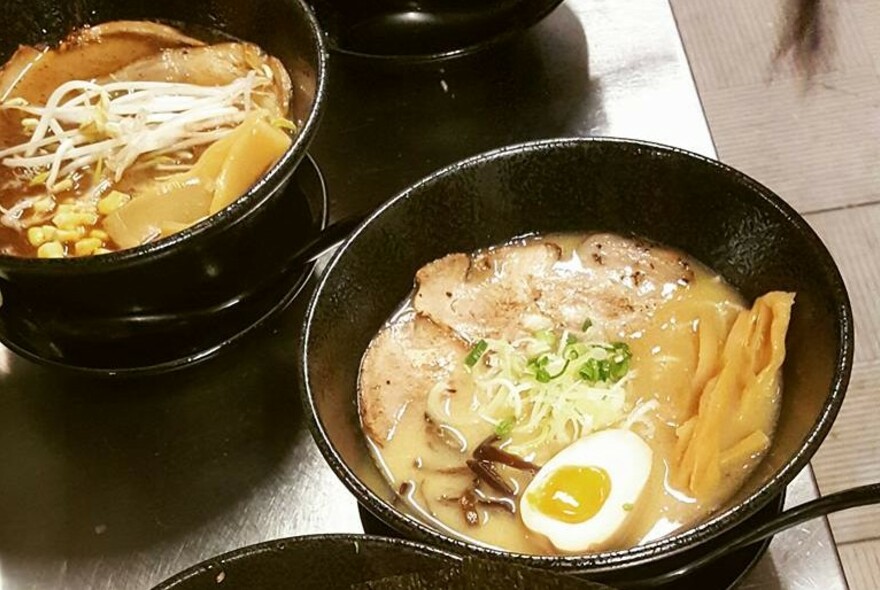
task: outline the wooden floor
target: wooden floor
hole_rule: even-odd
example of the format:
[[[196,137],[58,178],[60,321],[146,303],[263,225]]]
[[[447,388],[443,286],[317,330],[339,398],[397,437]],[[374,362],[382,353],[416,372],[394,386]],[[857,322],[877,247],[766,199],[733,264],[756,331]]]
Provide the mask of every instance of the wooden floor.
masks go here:
[[[880,0],[827,0],[827,24],[834,38],[813,81],[808,84],[787,64],[773,64],[783,0],[671,0],[720,159],[742,170],[768,185],[801,212],[824,240],[841,268],[854,308],[856,328],[856,362],[846,401],[833,429],[812,463],[821,489],[825,494],[856,485],[880,481],[880,282]],[[846,511],[830,519],[851,590],[880,590],[880,507]]]

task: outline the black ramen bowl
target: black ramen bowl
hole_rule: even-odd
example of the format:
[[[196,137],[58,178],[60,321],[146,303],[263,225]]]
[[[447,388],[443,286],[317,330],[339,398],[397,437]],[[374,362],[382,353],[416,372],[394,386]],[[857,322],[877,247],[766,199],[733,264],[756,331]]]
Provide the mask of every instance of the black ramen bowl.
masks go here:
[[[232,551],[196,565],[156,586],[153,590],[194,590],[222,588],[226,590],[346,590],[371,588],[391,590],[431,588],[530,590],[534,588],[552,588],[560,590],[613,590],[603,585],[583,582],[566,576],[549,576],[546,572],[480,560],[463,560],[457,556],[423,544],[399,539],[374,536],[336,534],[296,537],[266,542]]]
[[[557,571],[580,573],[612,584],[644,578],[681,566],[699,546],[741,524],[780,492],[807,463],[827,433],[843,400],[853,360],[852,315],[846,290],[832,258],[818,237],[795,211],[765,187],[723,164],[682,150],[633,141],[583,138],[542,141],[493,151],[453,165],[421,181],[390,200],[357,229],[329,264],[308,308],[301,353],[305,403],[316,442],[332,468],[365,507],[400,534],[455,552],[479,555]],[[424,524],[399,502],[371,458],[359,421],[356,397],[359,365],[365,349],[382,324],[412,290],[415,272],[424,264],[452,252],[469,252],[532,233],[605,231],[641,236],[685,251],[718,272],[748,300],[775,289],[797,292],[788,334],[781,413],[769,453],[734,497],[703,523],[656,541],[627,549],[577,556],[536,556],[510,553],[471,543]]]
[[[311,0],[320,21],[327,33],[328,46],[334,51],[344,55],[390,62],[418,63],[439,61],[471,54],[496,44],[524,30],[539,21],[560,4],[560,0],[412,0]]]
[[[271,169],[239,199],[225,209],[179,233],[145,245],[100,256],[66,259],[40,259],[0,256],[0,340],[24,356],[58,366],[114,372],[175,367],[207,355],[278,306],[279,283],[295,285],[310,267],[288,267],[287,261],[297,249],[319,230],[325,214],[312,212],[301,190],[285,190],[313,138],[323,109],[326,83],[326,54],[318,24],[304,0],[256,0],[248,3],[226,0],[195,2],[184,0],[134,0],[121,3],[109,0],[10,0],[0,10],[0,62],[5,62],[19,44],[55,43],[77,27],[114,20],[152,20],[177,25],[198,36],[219,34],[253,42],[281,60],[294,82],[291,117],[300,123],[291,147]]]
[[[221,588],[231,590],[314,590],[349,589],[352,585],[399,575],[437,570],[457,561],[454,556],[421,544],[395,539],[357,535],[316,535],[270,541],[236,550],[198,564],[157,585],[153,590],[193,590]]]

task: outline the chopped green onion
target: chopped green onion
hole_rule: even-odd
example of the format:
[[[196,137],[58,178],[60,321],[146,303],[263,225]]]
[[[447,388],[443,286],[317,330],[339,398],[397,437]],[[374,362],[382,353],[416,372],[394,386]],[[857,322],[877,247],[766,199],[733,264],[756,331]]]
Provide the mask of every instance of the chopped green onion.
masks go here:
[[[527,366],[533,370],[536,380],[541,383],[548,383],[553,378],[547,370],[546,367],[550,361],[550,356],[545,353],[528,361]]]
[[[473,367],[479,360],[488,348],[488,343],[482,339],[475,344],[466,357],[464,362],[469,367]]]
[[[568,359],[565,362],[564,366],[562,368],[558,373],[554,375],[550,375],[549,378],[550,380],[555,379],[563,375],[567,369],[571,361],[572,360]]]
[[[627,411],[626,392],[628,361],[631,354],[626,344],[589,341],[575,329],[575,338],[568,338],[568,332],[534,331],[530,336],[513,342],[487,338],[485,348],[480,340],[468,354],[468,365],[476,365],[469,373],[473,379],[474,399],[478,404],[482,419],[490,422],[496,435],[509,439],[511,452],[525,456],[551,440],[564,446],[583,435],[619,422]],[[493,362],[476,364],[483,355],[491,355]],[[555,340],[555,345],[549,348],[544,342]]]
[[[552,378],[548,371],[542,367],[538,367],[535,373],[536,380],[540,383],[548,383]]]
[[[592,327],[593,323],[591,319],[587,318],[584,322],[581,329],[582,332],[586,332],[590,327]]]
[[[632,354],[630,348],[626,343],[622,342],[616,342],[611,344],[611,348],[613,352],[617,354],[622,355],[627,358],[631,358]]]
[[[579,371],[579,375],[583,380],[594,383],[600,381],[600,375],[599,360],[595,358],[590,358]]]
[[[630,362],[632,355],[631,351],[627,344],[620,342],[612,343],[613,349],[610,361],[609,377],[615,382],[624,377],[629,370]]]
[[[500,437],[505,437],[509,435],[513,428],[515,424],[515,418],[510,417],[503,420],[496,425],[494,430],[496,435]]]
[[[581,367],[579,374],[583,380],[593,383],[606,382],[615,383],[623,378],[629,370],[632,353],[626,343],[618,342],[608,345],[604,345],[600,347],[608,352],[608,357],[604,359],[591,358]]]
[[[545,353],[533,358],[528,361],[527,366],[532,368],[537,369],[544,367],[548,364],[550,359],[548,355]]]
[[[632,511],[634,507],[635,506],[631,503],[624,503],[622,506],[623,510],[626,511]]]
[[[548,358],[544,357],[539,364],[534,364],[533,367],[535,371],[535,377],[538,382],[543,383],[548,383],[552,380],[557,378],[564,374],[568,367],[571,361],[570,359],[566,359],[564,366],[555,375],[550,373],[546,368]]]

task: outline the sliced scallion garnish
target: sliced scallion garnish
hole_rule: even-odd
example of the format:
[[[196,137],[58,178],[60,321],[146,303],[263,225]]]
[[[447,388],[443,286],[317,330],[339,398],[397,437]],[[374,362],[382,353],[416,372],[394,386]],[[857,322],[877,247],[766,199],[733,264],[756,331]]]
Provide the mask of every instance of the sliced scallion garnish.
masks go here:
[[[466,357],[464,362],[469,367],[473,367],[479,360],[488,348],[488,343],[484,340],[479,340],[472,348]]]
[[[632,376],[628,372],[630,352],[626,344],[591,341],[576,333],[579,338],[571,339],[567,331],[552,333],[537,331],[517,340],[486,339],[486,350],[478,342],[468,355],[469,374],[473,380],[474,395],[481,417],[492,424],[496,434],[510,439],[509,450],[525,457],[549,440],[565,445],[591,432],[617,423],[626,413],[626,386]],[[492,363],[476,362],[484,355],[491,355]],[[555,346],[547,346],[552,337]]]
[[[494,431],[496,435],[503,438],[509,435],[515,425],[516,421],[513,417],[508,417],[500,422],[496,425]]]

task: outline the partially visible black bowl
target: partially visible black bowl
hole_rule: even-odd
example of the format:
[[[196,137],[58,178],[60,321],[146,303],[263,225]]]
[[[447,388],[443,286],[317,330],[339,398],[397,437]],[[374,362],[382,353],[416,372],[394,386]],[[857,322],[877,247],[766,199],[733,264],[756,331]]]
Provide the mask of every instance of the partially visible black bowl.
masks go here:
[[[419,544],[402,540],[360,535],[343,535],[339,534],[296,537],[265,542],[229,552],[196,565],[159,584],[152,590],[194,590],[223,588],[230,590],[315,590],[348,589],[351,585],[396,575],[437,570],[457,561],[453,555]]]
[[[100,256],[66,259],[34,259],[0,256],[0,340],[25,357],[57,366],[103,372],[117,372],[168,369],[205,356],[277,306],[280,281],[294,286],[310,267],[287,268],[287,259],[322,226],[324,211],[314,213],[299,190],[284,191],[289,180],[306,154],[323,110],[326,84],[326,52],[317,22],[304,0],[258,0],[246,4],[232,0],[214,0],[204,3],[181,0],[138,0],[122,2],[107,0],[10,0],[0,12],[0,62],[5,62],[19,44],[55,43],[76,27],[119,19],[147,19],[209,30],[256,43],[281,60],[295,81],[291,115],[301,124],[289,150],[248,192],[224,210],[179,233],[146,245]]]
[[[311,0],[316,12],[327,33],[328,45],[333,51],[350,56],[390,62],[413,63],[442,61],[480,51],[524,30],[548,15],[563,0],[410,0]]]
[[[318,446],[335,472],[368,510],[405,536],[449,550],[569,573],[583,573],[611,583],[644,579],[679,566],[689,551],[741,524],[781,491],[809,461],[828,431],[843,401],[853,359],[853,326],[848,296],[834,261],[815,233],[793,209],[763,186],[723,164],[677,149],[632,141],[582,138],[542,141],[498,150],[452,165],[415,184],[385,204],[357,229],[329,264],[308,308],[302,343],[301,366],[305,406]],[[788,334],[781,413],[770,451],[738,493],[706,521],[654,542],[626,549],[579,556],[540,556],[516,554],[473,544],[434,529],[406,510],[373,462],[360,427],[356,399],[359,362],[371,338],[412,289],[415,272],[426,263],[452,252],[469,252],[531,233],[608,231],[645,237],[686,251],[725,277],[748,301],[775,288],[798,293]]]
[[[353,587],[362,588],[367,584],[380,588],[465,588],[522,590],[536,588],[548,588],[588,590],[613,590],[606,586],[561,576],[550,576],[545,572],[488,563],[463,560],[458,556],[420,543],[387,537],[343,534],[295,537],[266,542],[232,551],[196,565],[156,586],[153,590],[286,590],[349,590]]]

